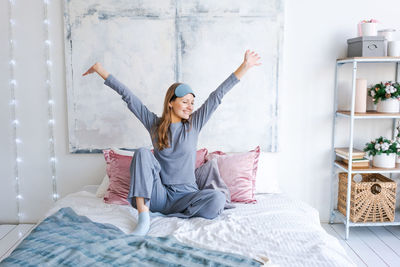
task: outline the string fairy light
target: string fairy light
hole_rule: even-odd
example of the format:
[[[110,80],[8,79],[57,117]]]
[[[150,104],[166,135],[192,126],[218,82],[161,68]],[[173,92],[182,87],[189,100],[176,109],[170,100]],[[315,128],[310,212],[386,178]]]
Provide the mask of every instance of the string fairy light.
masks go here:
[[[57,180],[56,163],[57,161],[55,153],[55,148],[54,127],[55,123],[54,116],[54,105],[55,103],[53,99],[52,89],[51,82],[51,68],[53,64],[51,60],[50,51],[50,47],[51,45],[49,28],[51,23],[48,16],[48,7],[50,3],[50,0],[43,0],[44,16],[43,22],[44,28],[44,44],[45,54],[46,76],[46,81],[45,81],[48,97],[48,124],[49,148],[50,152],[49,155],[50,157],[49,162],[51,169],[52,192],[52,197],[54,201],[58,200],[59,196],[57,192]]]
[[[11,114],[12,136],[14,150],[13,155],[15,159],[14,166],[15,189],[18,223],[20,223],[23,215],[21,211],[21,201],[23,198],[20,192],[20,186],[19,165],[21,164],[22,160],[20,156],[18,146],[23,142],[18,136],[18,128],[20,124],[19,120],[17,118],[17,102],[16,97],[17,81],[15,78],[15,70],[17,63],[15,59],[14,50],[15,45],[14,34],[16,22],[14,18],[14,12],[15,0],[9,0],[8,6],[9,26],[9,52],[10,58],[9,62],[10,76],[9,88],[10,90],[10,106]]]

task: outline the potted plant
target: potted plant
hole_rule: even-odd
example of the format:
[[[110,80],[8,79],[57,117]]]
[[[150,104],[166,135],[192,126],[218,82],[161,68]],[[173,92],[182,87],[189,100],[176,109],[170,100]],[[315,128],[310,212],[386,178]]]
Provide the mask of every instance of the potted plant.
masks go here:
[[[392,83],[393,82],[389,81],[385,83],[379,83],[372,87],[368,89],[368,95],[372,97],[372,99],[377,106],[377,112],[390,113],[399,113],[400,88],[400,84],[396,82]]]
[[[400,144],[400,125],[400,121],[399,121],[396,127],[397,133],[396,137],[395,139],[398,144]],[[400,163],[400,145],[399,145],[397,149],[396,163]]]
[[[396,163],[396,155],[400,155],[400,144],[396,141],[390,140],[382,136],[366,144],[364,150],[368,155],[373,157],[372,165],[376,167],[385,168],[394,168]]]

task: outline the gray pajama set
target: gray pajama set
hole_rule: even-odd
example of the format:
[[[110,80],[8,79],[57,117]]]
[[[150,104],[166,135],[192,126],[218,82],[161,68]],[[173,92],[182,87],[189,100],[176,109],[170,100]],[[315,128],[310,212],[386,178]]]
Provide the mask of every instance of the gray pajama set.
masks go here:
[[[212,219],[218,216],[224,208],[226,197],[221,191],[210,189],[198,190],[195,178],[195,165],[198,136],[202,128],[221,102],[224,95],[240,80],[232,73],[208,98],[200,108],[193,112],[190,119],[185,123],[171,123],[169,129],[169,147],[162,150],[157,149],[157,141],[152,139],[154,150],[154,154],[148,149],[140,148],[135,151],[131,166],[131,176],[130,191],[128,195],[128,199],[136,209],[136,202],[134,197],[144,197],[145,203],[152,212],[159,212],[166,215],[183,218],[200,217]],[[128,107],[143,124],[150,134],[160,119],[153,113],[124,85],[110,74],[104,83],[122,96]]]

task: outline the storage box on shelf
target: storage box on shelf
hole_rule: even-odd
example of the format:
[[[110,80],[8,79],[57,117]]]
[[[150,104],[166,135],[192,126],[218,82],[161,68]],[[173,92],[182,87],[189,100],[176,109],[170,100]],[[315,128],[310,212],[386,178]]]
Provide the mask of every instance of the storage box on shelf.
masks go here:
[[[356,183],[353,179],[356,174],[352,174],[351,185],[350,212],[350,220],[353,222],[393,222],[395,217],[396,189],[396,182],[380,174],[362,174],[362,180]],[[347,185],[347,173],[341,172],[339,176],[338,205],[338,210],[346,217]]]
[[[347,40],[348,46],[348,57],[382,57],[387,55],[386,50],[386,44],[385,37],[381,36],[362,36],[354,38]]]

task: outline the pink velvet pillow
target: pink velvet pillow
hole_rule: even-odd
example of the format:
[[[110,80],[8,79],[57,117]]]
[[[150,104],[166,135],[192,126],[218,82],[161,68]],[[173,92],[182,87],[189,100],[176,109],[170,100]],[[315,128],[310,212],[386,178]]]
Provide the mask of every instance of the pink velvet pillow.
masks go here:
[[[106,167],[106,171],[108,176],[110,180],[110,184],[104,197],[105,203],[112,204],[127,205],[131,204],[127,200],[128,195],[130,187],[130,165],[132,160],[132,156],[118,154],[113,150],[104,150],[103,152],[107,166]]]
[[[196,169],[202,165],[206,162],[206,157],[208,153],[208,150],[205,148],[201,148],[203,149],[197,150],[196,154],[196,158],[195,167]]]
[[[106,169],[110,184],[104,197],[104,202],[110,204],[129,205],[131,204],[127,201],[127,197],[129,193],[130,185],[130,166],[133,156],[125,155],[133,152],[124,152],[124,154],[120,154],[115,150],[104,150],[103,152],[106,163],[107,164]],[[196,151],[196,162],[195,167],[197,168],[205,163],[205,158],[208,152],[209,151],[205,148]]]
[[[216,151],[209,154],[205,159],[210,160],[216,157],[221,177],[226,184],[231,194],[231,201],[235,202],[256,203],[255,194],[255,190],[256,174],[260,152],[260,148],[258,145],[255,149],[248,152],[227,154],[220,151]]]

